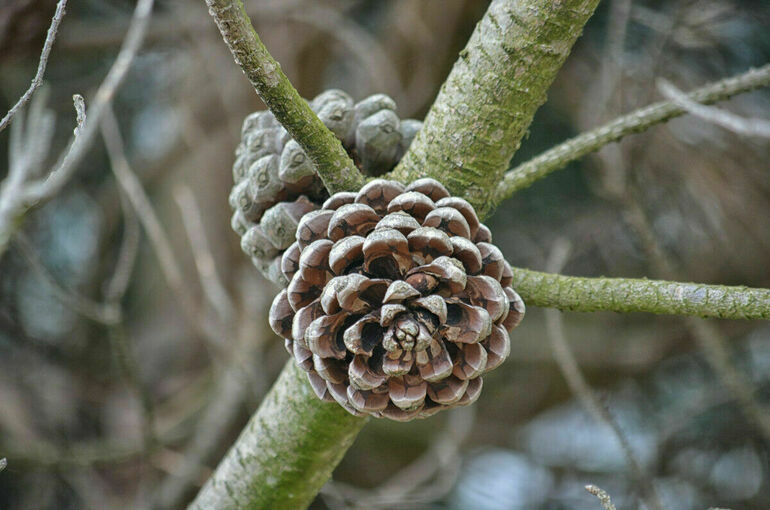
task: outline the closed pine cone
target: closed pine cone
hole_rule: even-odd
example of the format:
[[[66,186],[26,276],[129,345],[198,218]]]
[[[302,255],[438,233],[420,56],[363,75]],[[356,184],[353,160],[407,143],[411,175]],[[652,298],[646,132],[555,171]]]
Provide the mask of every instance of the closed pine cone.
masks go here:
[[[480,223],[472,206],[462,198],[452,197],[438,181],[423,178],[406,187],[396,182],[376,179],[357,192],[338,193],[329,198],[320,210],[304,215],[298,227],[295,241],[282,257],[282,271],[291,284],[274,299],[270,312],[270,323],[275,332],[284,338],[287,349],[307,375],[316,395],[327,401],[336,401],[353,414],[367,414],[403,421],[429,416],[445,408],[470,404],[481,394],[482,374],[497,367],[510,353],[509,331],[524,317],[524,303],[511,287],[512,271],[498,248],[491,244],[490,230]]]
[[[293,241],[298,222],[305,213],[318,209],[328,196],[312,162],[299,145],[277,121],[271,112],[263,111],[250,114],[243,123],[241,142],[236,150],[236,160],[233,167],[234,186],[230,196],[230,203],[233,210],[232,227],[241,237],[242,250],[250,256],[256,267],[269,279],[282,286],[287,284],[280,270],[280,259],[284,251]],[[395,113],[395,101],[383,94],[375,94],[357,103],[343,91],[332,89],[317,96],[310,104],[321,120],[338,137],[364,174],[375,176],[392,169],[408,147],[423,123],[415,120],[400,120]]]

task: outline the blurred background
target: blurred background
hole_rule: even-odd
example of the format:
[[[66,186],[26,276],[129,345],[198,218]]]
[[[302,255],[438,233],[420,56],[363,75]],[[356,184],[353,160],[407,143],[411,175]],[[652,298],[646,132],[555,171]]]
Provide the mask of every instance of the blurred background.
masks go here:
[[[99,136],[72,180],[55,199],[27,215],[19,235],[0,261],[0,456],[9,460],[0,477],[0,509],[184,508],[238,434],[288,357],[264,318],[277,288],[262,278],[241,251],[230,221],[231,167],[243,117],[264,107],[234,62],[201,1],[158,0],[142,49],[113,104],[121,141],[113,131],[111,154]],[[523,323],[513,334],[509,361],[485,378],[485,389],[476,405],[407,424],[371,420],[311,508],[316,509],[381,508],[512,510],[601,508],[583,486],[591,483],[608,491],[619,509],[768,509],[770,494],[770,324],[760,321],[705,321],[640,314],[563,314],[530,307]],[[585,276],[663,277],[691,281],[770,287],[770,144],[685,116],[609,147],[541,181],[504,203],[488,222],[496,242],[513,265]],[[762,0],[604,0],[588,25],[538,113],[514,162],[522,162],[566,138],[661,98],[655,80],[664,77],[684,91],[770,61],[770,5]],[[396,99],[401,117],[422,118],[488,2],[466,0],[375,1],[246,0],[247,9],[263,41],[305,98],[337,86],[357,99],[382,91]],[[75,124],[72,94],[91,98],[115,59],[135,4],[127,0],[71,0],[35,103],[52,111],[50,167],[64,148]],[[55,5],[54,0],[1,0],[0,5],[0,112],[6,112],[30,83]],[[746,94],[720,105],[739,115],[770,117],[770,90]],[[588,412],[570,389],[562,372],[573,355],[599,404]],[[137,211],[116,185],[113,168],[130,172],[150,199]],[[0,178],[7,172],[13,127],[0,134]],[[158,228],[148,236],[139,219],[155,216]]]

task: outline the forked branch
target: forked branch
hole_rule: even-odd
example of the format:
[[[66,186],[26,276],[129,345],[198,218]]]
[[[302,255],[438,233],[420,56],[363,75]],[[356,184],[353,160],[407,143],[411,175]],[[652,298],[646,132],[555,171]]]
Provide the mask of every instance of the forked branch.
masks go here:
[[[528,187],[536,181],[586,155],[599,150],[606,145],[620,140],[628,135],[643,132],[651,127],[687,113],[687,109],[673,101],[661,101],[631,112],[590,131],[583,133],[560,144],[507,172],[495,192],[493,203],[498,204],[518,191]],[[702,104],[712,104],[758,88],[770,85],[770,64],[705,86],[686,94],[689,100]]]
[[[357,190],[363,185],[364,179],[346,152],[341,143],[314,113],[307,102],[297,92],[281,69],[280,64],[271,56],[254,29],[241,0],[206,0],[210,12],[233,55],[235,62],[239,65],[269,109],[314,162],[321,178],[329,193]]]

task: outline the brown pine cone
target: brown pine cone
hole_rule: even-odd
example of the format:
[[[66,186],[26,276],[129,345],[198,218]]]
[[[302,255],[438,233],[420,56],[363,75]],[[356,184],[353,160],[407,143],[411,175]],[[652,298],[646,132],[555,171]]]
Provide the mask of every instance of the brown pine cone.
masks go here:
[[[241,245],[244,252],[251,256],[252,261],[267,278],[282,286],[287,284],[280,268],[280,258],[286,248],[293,242],[298,221],[306,212],[319,209],[328,196],[312,162],[270,112],[255,112],[245,119],[233,169],[234,186],[230,196],[230,203],[233,209],[232,227],[241,237]],[[392,169],[407,149],[423,123],[413,120],[400,121],[395,113],[396,103],[386,95],[376,94],[354,104],[352,98],[343,91],[331,89],[312,99],[311,106],[328,128],[342,141],[344,146],[364,174],[375,176]]]
[[[329,198],[320,210],[306,214],[299,223],[295,243],[284,252],[281,269],[291,284],[274,299],[270,314],[271,327],[285,339],[286,348],[304,370],[319,398],[336,401],[353,414],[368,414],[402,421],[429,416],[442,409],[469,404],[479,396],[482,385],[482,374],[498,366],[510,353],[509,331],[523,319],[525,304],[511,287],[512,271],[499,249],[491,244],[491,233],[478,219],[472,206],[462,198],[452,197],[439,182],[423,178],[406,187],[396,182],[378,179],[364,186],[359,193],[338,193]]]

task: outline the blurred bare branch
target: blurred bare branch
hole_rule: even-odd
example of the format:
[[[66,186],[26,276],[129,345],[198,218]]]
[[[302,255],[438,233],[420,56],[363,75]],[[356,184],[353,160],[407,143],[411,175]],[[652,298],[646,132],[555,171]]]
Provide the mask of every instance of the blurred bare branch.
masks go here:
[[[572,392],[578,399],[587,412],[598,422],[602,423],[611,429],[621,447],[633,475],[643,491],[645,500],[650,508],[660,510],[664,508],[650,478],[638,460],[625,434],[610,412],[594,393],[583,375],[571,350],[564,331],[562,312],[551,309],[546,309],[546,326],[551,347],[554,357]],[[567,262],[570,250],[569,242],[561,238],[555,242],[548,259],[547,268],[550,272],[559,272]]]
[[[5,252],[8,243],[25,212],[30,208],[56,196],[72,176],[80,162],[92,144],[105,108],[109,106],[116,92],[124,80],[142,42],[151,13],[154,0],[138,0],[129,29],[116,59],[98,90],[90,107],[89,119],[76,129],[76,133],[56,165],[44,179],[31,180],[34,169],[27,168],[27,172],[10,175],[2,184],[0,191],[0,256]],[[74,98],[78,123],[84,119],[84,108],[81,102]]]
[[[516,192],[529,186],[537,180],[556,170],[563,168],[569,163],[599,149],[628,135],[645,131],[651,127],[687,113],[687,110],[670,101],[663,101],[641,108],[592,130],[581,134],[560,144],[507,172],[496,190],[494,200],[498,204]],[[688,98],[705,104],[711,104],[770,84],[770,64],[705,86],[688,93]]]
[[[215,350],[221,349],[223,340],[198,311],[198,307],[193,299],[193,294],[179,266],[178,259],[146,193],[140,181],[131,168],[125,155],[122,139],[117,122],[111,107],[107,106],[102,122],[102,131],[113,171],[120,185],[126,194],[147,234],[161,267],[163,275],[180,305],[182,311]]]
[[[39,61],[38,67],[35,75],[29,87],[20,98],[0,121],[0,131],[6,128],[14,116],[29,100],[42,83],[51,50],[57,35],[58,28],[64,16],[67,0],[59,0],[46,37]]]
[[[201,215],[200,209],[191,190],[188,186],[180,184],[174,188],[174,197],[180,210],[187,236],[190,242],[195,263],[204,294],[211,305],[217,312],[223,325],[235,319],[235,308],[232,299],[221,280],[217,270],[217,266],[205,235],[205,230]]]
[[[461,463],[460,450],[472,432],[476,419],[475,407],[452,409],[446,428],[435,436],[426,452],[394,474],[377,487],[367,490],[357,488],[335,481],[328,482],[321,492],[327,502],[338,503],[340,507],[352,510],[402,508],[409,505],[425,504],[437,501],[446,496],[455,484]]]
[[[688,113],[708,122],[722,127],[739,135],[755,137],[770,138],[770,121],[758,118],[750,118],[742,117],[716,107],[705,106],[693,100],[667,80],[661,79],[658,82],[658,88],[663,95]]]

